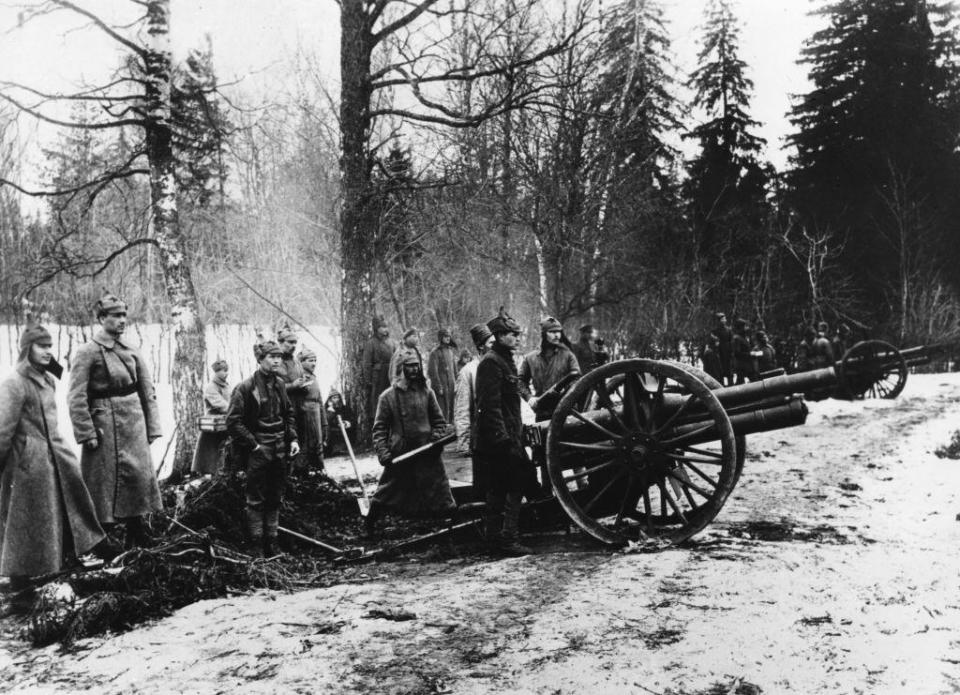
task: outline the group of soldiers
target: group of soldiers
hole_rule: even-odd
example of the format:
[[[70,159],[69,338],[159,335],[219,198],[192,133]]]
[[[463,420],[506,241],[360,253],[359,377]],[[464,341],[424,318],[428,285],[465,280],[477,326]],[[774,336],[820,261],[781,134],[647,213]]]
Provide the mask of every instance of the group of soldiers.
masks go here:
[[[775,370],[782,370],[787,373],[802,372],[831,366],[855,343],[849,324],[840,323],[832,335],[828,324],[822,321],[815,325],[801,323],[790,327],[787,338],[771,340],[766,331],[759,328],[751,334],[748,322],[741,318],[735,319],[731,328],[724,313],[718,311],[714,316],[714,325],[701,352],[701,361],[705,372],[722,384],[737,384],[755,380]]]

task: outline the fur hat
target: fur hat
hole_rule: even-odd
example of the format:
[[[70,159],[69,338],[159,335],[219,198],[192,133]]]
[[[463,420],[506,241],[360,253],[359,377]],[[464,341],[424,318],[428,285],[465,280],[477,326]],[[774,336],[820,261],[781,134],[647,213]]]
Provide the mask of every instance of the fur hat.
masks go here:
[[[372,322],[372,329],[375,334],[380,327],[386,327],[387,323],[384,317],[379,315],[373,317]]]
[[[27,314],[27,326],[21,334],[19,342],[19,362],[28,359],[31,346],[37,343],[53,344],[52,335],[46,328],[35,321],[32,315]],[[53,358],[45,370],[59,378],[62,376],[63,370],[62,366]]]
[[[265,339],[262,334],[258,334],[258,338],[253,347],[254,356],[259,363],[266,355],[274,354],[282,355],[283,352],[278,343],[272,340]]]
[[[127,304],[121,300],[112,293],[106,292],[96,303],[94,307],[94,313],[98,319],[108,314],[118,312],[127,312]]]
[[[540,325],[541,332],[546,332],[556,330],[562,331],[562,325],[558,320],[551,316],[548,316],[541,320]]]
[[[297,339],[298,335],[295,331],[294,332],[288,323],[278,328],[277,335],[277,342],[283,342],[290,338]]]
[[[487,322],[487,326],[491,333],[495,335],[505,333],[521,333],[520,325],[511,317],[506,313],[505,308],[501,306],[497,316]]]
[[[471,338],[478,349],[483,346],[492,334],[491,330],[484,323],[478,323],[470,328],[470,332]]]
[[[452,337],[451,333],[448,329],[444,328],[440,328],[437,332],[437,340],[439,341],[445,337],[450,338]]]
[[[404,366],[411,364],[414,364],[418,366],[422,366],[420,356],[414,351],[410,351],[405,354],[401,363]]]
[[[410,327],[402,334],[402,338],[405,339],[411,335],[418,333],[418,329],[414,327]]]
[[[594,329],[594,326],[590,324],[585,324],[579,328],[579,332],[583,334],[591,333]]]
[[[228,365],[227,361],[221,358],[216,359],[211,365],[211,370],[215,372],[221,369],[227,369]]]

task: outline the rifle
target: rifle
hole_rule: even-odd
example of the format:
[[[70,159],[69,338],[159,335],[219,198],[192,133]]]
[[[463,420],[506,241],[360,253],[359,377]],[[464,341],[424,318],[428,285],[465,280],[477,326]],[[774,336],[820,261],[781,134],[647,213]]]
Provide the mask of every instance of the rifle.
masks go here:
[[[419,455],[437,448],[442,448],[447,444],[456,440],[456,433],[451,433],[437,440],[421,446],[398,456],[392,460],[390,466],[407,461]]]

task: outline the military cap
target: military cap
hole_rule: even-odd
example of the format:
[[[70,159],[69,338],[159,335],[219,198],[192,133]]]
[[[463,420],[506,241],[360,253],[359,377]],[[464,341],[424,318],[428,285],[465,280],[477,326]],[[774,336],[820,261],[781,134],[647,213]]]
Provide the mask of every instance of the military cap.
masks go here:
[[[501,307],[497,316],[487,322],[487,326],[491,332],[495,335],[503,333],[521,333],[520,325],[511,317],[506,313],[503,307]]]
[[[115,295],[108,292],[103,295],[96,303],[94,309],[97,318],[113,313],[127,312],[127,305]]]
[[[594,326],[590,324],[585,324],[579,328],[579,332],[582,333],[589,333],[593,331],[594,330]]]
[[[301,349],[298,355],[298,360],[301,362],[311,358],[316,359],[318,354],[310,348],[305,347]]]
[[[211,370],[215,372],[219,370],[228,368],[228,364],[226,360],[219,358],[211,364]]]
[[[254,345],[254,356],[259,361],[272,354],[282,355],[283,352],[278,343],[272,340],[264,340]]]
[[[445,337],[451,337],[451,333],[448,329],[444,328],[440,328],[437,332],[437,339],[439,340]]]
[[[405,366],[407,365],[414,364],[421,367],[421,362],[419,356],[415,352],[411,351],[406,353],[401,364]]]
[[[542,332],[546,332],[556,330],[562,330],[562,325],[558,320],[551,316],[548,316],[541,320],[540,324],[540,328]]]
[[[402,334],[402,338],[404,339],[418,332],[417,328],[413,327],[410,328],[409,328]]]
[[[278,329],[277,334],[277,340],[281,342],[291,338],[295,339],[299,337],[296,332],[292,330],[289,325],[284,325]]]

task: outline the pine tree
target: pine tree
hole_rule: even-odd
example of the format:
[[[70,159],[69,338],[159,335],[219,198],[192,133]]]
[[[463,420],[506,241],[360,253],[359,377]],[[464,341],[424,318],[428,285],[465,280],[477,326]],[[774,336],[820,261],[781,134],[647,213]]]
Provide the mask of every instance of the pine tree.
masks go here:
[[[802,62],[808,64],[814,88],[800,99],[790,114],[797,131],[787,141],[796,148],[791,175],[792,200],[804,225],[832,231],[838,237],[846,237],[845,260],[863,294],[878,311],[873,320],[883,320],[888,313],[874,298],[887,295],[890,311],[898,305],[896,279],[908,247],[924,247],[926,275],[944,269],[944,261],[957,259],[951,225],[960,213],[960,164],[956,150],[960,98],[955,15],[952,5],[913,0],[836,0],[815,12],[827,18],[829,25],[812,36],[803,51]],[[884,228],[903,225],[905,218],[891,220],[894,206],[913,209],[913,228],[906,233],[906,243],[892,243]]]
[[[768,173],[757,159],[766,141],[750,132],[760,124],[749,116],[750,101],[753,83],[745,74],[747,65],[739,56],[739,27],[727,0],[712,0],[705,13],[706,20],[697,69],[692,74],[687,84],[695,90],[693,106],[706,114],[706,120],[683,136],[699,140],[700,151],[688,168],[689,178],[684,189],[689,201],[691,218],[702,255],[710,259],[727,250],[738,257],[755,250],[750,238],[763,222]]]

